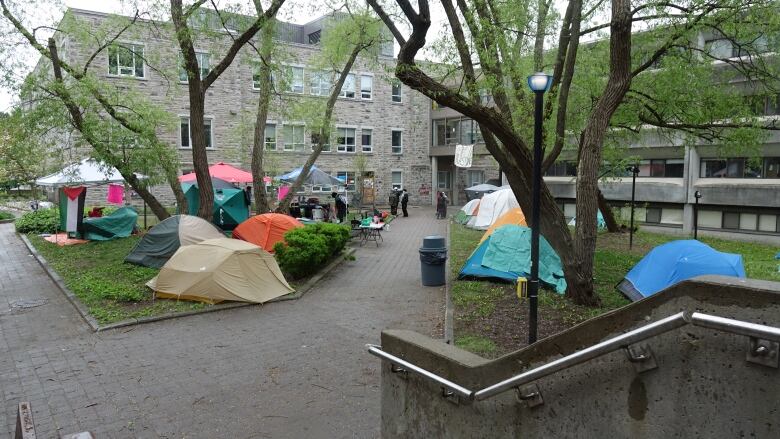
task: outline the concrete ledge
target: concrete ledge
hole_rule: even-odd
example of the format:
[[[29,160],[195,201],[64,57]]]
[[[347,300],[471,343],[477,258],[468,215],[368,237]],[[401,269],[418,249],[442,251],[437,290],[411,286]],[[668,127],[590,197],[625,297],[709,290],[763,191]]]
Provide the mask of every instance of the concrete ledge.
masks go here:
[[[444,328],[444,342],[448,344],[454,344],[454,306],[452,300],[452,294],[451,290],[452,286],[451,264],[450,262],[452,253],[449,250],[451,247],[451,236],[450,234],[452,219],[448,217],[447,222],[446,236],[449,243],[448,248],[448,257],[445,264],[445,305]]]
[[[16,219],[14,218],[12,219],[8,219],[0,220],[0,224],[7,224],[15,222]]]
[[[21,238],[29,250],[47,274],[54,282],[93,331],[101,332],[134,325],[154,322],[176,318],[246,307],[263,305],[271,303],[299,299],[310,290],[326,275],[339,266],[342,262],[355,253],[355,248],[347,248],[325,267],[309,279],[302,287],[291,293],[268,301],[262,304],[252,303],[238,303],[234,302],[214,305],[210,307],[197,310],[167,313],[159,315],[127,319],[118,322],[102,325],[90,314],[88,309],[70,289],[65,285],[64,281],[59,275],[38,252],[26,236],[20,233]]]

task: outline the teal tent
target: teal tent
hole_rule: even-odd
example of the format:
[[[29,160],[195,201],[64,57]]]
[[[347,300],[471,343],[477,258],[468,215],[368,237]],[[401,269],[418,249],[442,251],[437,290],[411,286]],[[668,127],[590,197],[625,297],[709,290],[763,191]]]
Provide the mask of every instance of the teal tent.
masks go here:
[[[248,218],[248,207],[243,190],[235,188],[231,186],[231,188],[217,188],[214,192],[213,223],[224,230],[232,230],[239,224]],[[198,212],[199,204],[199,188],[193,184],[183,183],[182,187],[188,203],[188,214],[196,216]]]
[[[88,218],[83,219],[83,238],[89,240],[102,241],[120,238],[129,237],[132,233],[136,226],[138,214],[133,207],[123,207],[104,217]]]
[[[508,281],[516,281],[518,277],[530,277],[530,251],[531,229],[527,227],[509,224],[500,227],[474,251],[461,270],[459,278],[490,278]],[[540,280],[548,287],[559,293],[566,292],[566,283],[560,259],[544,237],[540,237]]]
[[[599,209],[597,216],[597,229],[600,230],[605,230],[606,228],[606,223],[604,219],[603,215]],[[576,224],[576,217],[572,217],[568,224],[570,226],[575,226]]]

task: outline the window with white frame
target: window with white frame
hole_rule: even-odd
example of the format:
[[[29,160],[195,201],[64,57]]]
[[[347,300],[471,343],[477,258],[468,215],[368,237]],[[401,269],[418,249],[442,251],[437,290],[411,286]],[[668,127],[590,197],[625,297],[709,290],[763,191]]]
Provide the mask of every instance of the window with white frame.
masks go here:
[[[189,117],[181,117],[180,122],[180,148],[191,148],[192,146],[191,126]],[[206,148],[213,148],[212,120],[209,118],[204,118],[204,126],[206,142]]]
[[[304,91],[304,68],[296,66],[284,66],[284,78],[283,91],[290,93],[302,94]]]
[[[484,183],[484,172],[480,170],[468,170],[468,187],[469,187]]]
[[[345,188],[349,191],[355,191],[355,172],[349,171],[338,171],[336,174],[336,178],[340,180],[344,183]]]
[[[391,171],[391,185],[392,189],[401,190],[403,187],[403,175],[402,171],[398,170],[396,171]]]
[[[355,98],[355,75],[350,73],[346,77],[343,85],[340,92],[340,97],[349,98]]]
[[[361,134],[361,148],[362,152],[367,153],[371,153],[373,150],[373,129],[362,129]]]
[[[351,153],[355,152],[355,144],[356,128],[337,128],[336,133],[336,137],[337,151]]]
[[[200,77],[201,79],[205,78],[208,74],[210,70],[210,58],[208,53],[196,52],[196,57],[200,73]],[[188,73],[185,67],[184,62],[184,58],[179,54],[180,63],[179,72],[179,80],[182,82],[188,82]]]
[[[310,94],[320,96],[327,96],[330,94],[331,84],[331,73],[327,71],[315,71],[311,73],[310,82]]]
[[[335,187],[331,185],[312,185],[312,192],[321,193],[331,193],[338,190],[338,187]],[[329,175],[331,175],[330,173],[321,169],[324,172]]]
[[[394,129],[391,134],[391,154],[402,154],[403,150],[403,134],[402,130],[398,130]]]
[[[400,82],[401,81],[396,80],[391,83],[391,98],[392,102],[397,103],[401,103],[402,101],[402,86]]]
[[[319,140],[319,133],[312,133],[311,136],[311,148],[313,152]],[[331,152],[332,150],[330,139],[325,139],[322,146],[322,152]]]
[[[139,44],[113,44],[108,49],[108,72],[110,75],[134,77],[141,78],[145,78],[144,63],[144,46]]]
[[[437,188],[445,190],[451,188],[451,175],[449,171],[438,171],[437,176]]]
[[[276,151],[277,147],[276,124],[266,124],[264,134],[264,138],[265,150],[270,151]]]
[[[373,87],[373,76],[369,75],[361,75],[361,99],[368,100],[372,99]]]
[[[253,78],[252,86],[254,90],[259,90],[262,84],[262,80],[260,70],[260,62],[252,62],[252,80]],[[271,78],[273,82],[273,75],[272,73]]]
[[[283,131],[284,151],[290,151],[303,152],[305,148],[305,135],[304,137],[305,126],[301,124],[287,124],[283,126]]]

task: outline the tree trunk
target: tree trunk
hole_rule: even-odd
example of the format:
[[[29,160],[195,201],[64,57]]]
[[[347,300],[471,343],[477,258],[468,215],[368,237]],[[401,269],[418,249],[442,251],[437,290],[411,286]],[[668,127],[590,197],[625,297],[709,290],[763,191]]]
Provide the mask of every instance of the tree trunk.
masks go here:
[[[279,203],[276,209],[277,213],[285,213],[289,210],[289,206],[293,196],[298,189],[302,186],[316,160],[321,153],[325,143],[330,137],[330,126],[333,110],[339,94],[344,83],[357,57],[361,51],[369,46],[358,44],[354,48],[350,56],[341,72],[337,81],[333,88],[326,104],[325,113],[323,117],[321,129],[314,150],[307,159],[299,175],[286,195]]]
[[[598,178],[603,140],[612,115],[619,105],[629,88],[631,83],[630,57],[631,51],[631,17],[629,0],[612,0],[612,12],[610,46],[610,72],[606,87],[589,118],[583,133],[577,181],[577,198],[575,235],[574,244],[575,256],[581,263],[578,275],[586,279],[592,278],[597,236],[597,217],[599,193]],[[593,295],[591,300],[585,296],[579,302],[598,304],[598,297]]]
[[[620,232],[620,228],[616,220],[612,209],[609,205],[601,190],[599,188],[598,193],[598,207],[602,214],[605,221],[606,227],[608,232],[614,233]]]
[[[124,172],[121,169],[117,168],[124,179],[133,189],[146,203],[150,209],[160,221],[164,220],[170,216],[170,214],[158,200],[136,176],[134,173]]]
[[[261,58],[259,71],[261,86],[254,130],[251,170],[253,177],[253,189],[256,209],[259,214],[270,212],[265,184],[263,180],[264,174],[264,166],[263,162],[265,146],[265,132],[267,116],[272,93],[271,74],[271,56],[273,45],[273,38],[274,26],[266,25],[263,29],[260,54]]]
[[[180,181],[178,179],[178,167],[169,163],[167,157],[161,157],[162,167],[165,174],[166,180],[172,191],[176,200],[178,211],[182,214],[188,214],[188,203],[182,189]]]

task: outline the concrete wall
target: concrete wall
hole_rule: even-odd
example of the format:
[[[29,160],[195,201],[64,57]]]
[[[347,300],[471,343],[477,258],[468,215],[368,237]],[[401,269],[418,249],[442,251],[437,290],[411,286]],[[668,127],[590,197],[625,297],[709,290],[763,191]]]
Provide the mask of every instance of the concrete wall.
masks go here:
[[[747,337],[688,325],[648,340],[658,368],[638,373],[622,349],[536,381],[544,403],[532,408],[519,400],[514,390],[482,402],[453,401],[443,397],[441,388],[417,376],[392,373],[388,361],[382,363],[382,438],[668,438],[731,438],[740,437],[773,438],[780,436],[780,369],[746,362]],[[691,310],[773,326],[780,326],[780,283],[717,277],[704,277],[683,283],[652,297],[591,320],[533,345],[491,361],[410,331],[389,330],[382,333],[382,349],[471,389],[479,389],[617,335],[684,310]]]

